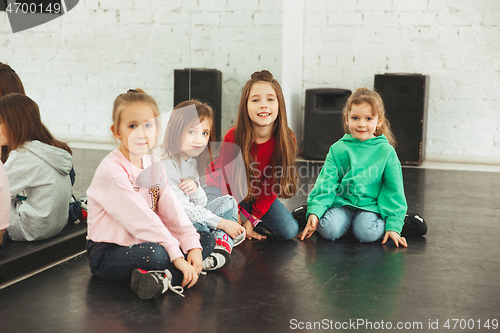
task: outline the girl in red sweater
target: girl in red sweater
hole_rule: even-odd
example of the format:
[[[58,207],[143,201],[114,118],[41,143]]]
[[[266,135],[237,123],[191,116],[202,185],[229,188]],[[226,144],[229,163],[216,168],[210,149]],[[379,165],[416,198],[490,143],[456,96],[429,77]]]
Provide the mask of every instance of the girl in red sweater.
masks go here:
[[[209,201],[223,194],[232,194],[240,204],[241,213],[247,220],[243,222],[248,238],[262,239],[267,238],[253,230],[257,226],[267,229],[276,239],[289,240],[298,234],[298,223],[277,198],[291,198],[298,190],[298,177],[295,166],[295,160],[297,148],[294,132],[288,127],[284,98],[280,85],[268,70],[253,73],[250,80],[245,84],[241,96],[236,125],[226,133],[220,156],[207,169],[207,195]]]

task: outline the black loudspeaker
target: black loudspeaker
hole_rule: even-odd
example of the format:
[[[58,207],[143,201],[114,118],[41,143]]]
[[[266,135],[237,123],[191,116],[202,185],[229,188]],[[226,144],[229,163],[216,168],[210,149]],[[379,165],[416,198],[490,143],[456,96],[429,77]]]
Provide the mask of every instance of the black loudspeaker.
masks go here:
[[[221,71],[214,69],[188,69],[174,70],[174,106],[183,101],[191,99],[196,99],[202,102],[210,104],[214,112],[216,138],[220,140],[221,132],[221,127],[222,75]]]
[[[396,139],[396,151],[402,164],[411,165],[420,165],[425,158],[426,123],[428,98],[429,76],[418,74],[386,74],[382,75],[375,75],[374,89],[382,96],[386,110],[386,114]]]
[[[306,89],[304,127],[304,152],[303,154],[305,159],[321,160],[325,159],[331,145],[340,139],[344,135],[342,117],[342,110],[348,98],[351,94],[351,90],[327,88],[319,88],[315,89]]]

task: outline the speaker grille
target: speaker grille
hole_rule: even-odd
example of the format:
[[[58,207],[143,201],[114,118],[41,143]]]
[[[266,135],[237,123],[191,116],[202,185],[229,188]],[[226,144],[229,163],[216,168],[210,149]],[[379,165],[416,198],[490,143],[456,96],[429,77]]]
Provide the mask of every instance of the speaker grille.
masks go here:
[[[375,89],[381,96],[384,102],[388,119],[396,139],[396,151],[402,164],[415,165],[420,165],[425,156],[424,146],[425,140],[425,123],[427,108],[427,91],[429,76],[417,74],[408,75],[398,74],[385,74],[383,75],[375,75]]]
[[[319,88],[315,89],[310,89],[306,90],[306,95],[304,125],[304,158],[316,160],[324,160],[328,152],[331,145],[337,141],[343,136],[342,109],[351,93],[351,90],[328,88]]]
[[[183,69],[181,70],[174,70],[174,106],[183,101],[190,99],[196,99],[209,104],[213,107],[214,114],[216,138],[220,140],[221,132],[221,105],[222,83],[222,73],[215,69]]]

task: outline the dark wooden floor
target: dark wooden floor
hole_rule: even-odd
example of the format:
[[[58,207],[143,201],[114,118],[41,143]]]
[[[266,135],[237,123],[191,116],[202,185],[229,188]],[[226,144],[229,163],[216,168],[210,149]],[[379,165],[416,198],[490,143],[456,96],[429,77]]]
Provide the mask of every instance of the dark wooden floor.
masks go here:
[[[226,269],[203,276],[195,287],[185,292],[185,299],[170,292],[157,299],[142,302],[130,289],[128,281],[114,282],[92,277],[85,256],[81,256],[4,289],[0,290],[0,332],[266,332],[309,331],[328,328],[339,331],[355,328],[362,332],[372,331],[419,332],[467,332],[500,331],[500,225],[500,173],[414,169],[404,168],[405,188],[410,211],[420,213],[428,222],[429,232],[425,237],[409,238],[409,248],[403,249],[378,244],[362,244],[348,238],[333,242],[326,241],[315,235],[308,241],[247,241],[235,249],[231,265]],[[75,168],[80,177],[77,194],[81,196],[92,177],[92,169],[107,152],[81,150],[75,152]],[[285,202],[289,211],[306,201],[307,186],[314,183],[320,164],[302,163],[304,192]],[[444,326],[449,318],[450,330]]]

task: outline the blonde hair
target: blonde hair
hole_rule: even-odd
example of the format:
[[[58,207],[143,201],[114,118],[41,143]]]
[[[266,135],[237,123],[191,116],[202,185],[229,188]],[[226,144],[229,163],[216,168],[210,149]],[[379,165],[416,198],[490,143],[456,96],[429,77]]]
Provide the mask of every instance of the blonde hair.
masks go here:
[[[378,116],[382,121],[381,125],[376,130],[374,133],[375,136],[385,135],[388,141],[392,146],[396,146],[396,140],[392,132],[389,121],[387,119],[383,102],[381,97],[376,91],[365,88],[359,88],[349,97],[344,108],[342,113],[343,125],[345,133],[350,134],[348,122],[348,115],[351,110],[353,105],[358,105],[364,103],[370,104],[372,108],[372,116]]]
[[[140,103],[149,105],[152,109],[154,113],[156,125],[158,131],[159,125],[159,117],[160,115],[158,105],[153,97],[145,93],[145,91],[139,88],[134,89],[130,89],[125,93],[120,94],[115,100],[113,106],[112,116],[113,124],[116,131],[119,127],[121,122],[121,112],[129,105],[136,103]]]
[[[159,117],[159,109],[155,100],[153,97],[145,93],[145,91],[139,88],[134,89],[130,89],[125,93],[119,95],[115,100],[113,106],[112,118],[114,126],[117,128],[119,127],[121,120],[121,113],[125,107],[131,104],[137,103],[141,103],[148,104],[153,110],[155,117]]]

